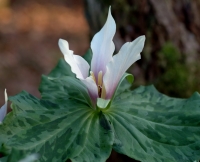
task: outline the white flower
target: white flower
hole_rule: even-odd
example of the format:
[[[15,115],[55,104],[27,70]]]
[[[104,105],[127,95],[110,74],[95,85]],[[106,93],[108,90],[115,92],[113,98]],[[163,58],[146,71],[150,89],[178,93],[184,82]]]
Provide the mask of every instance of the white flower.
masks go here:
[[[0,122],[1,124],[3,120],[6,115],[7,111],[7,103],[8,99],[6,90],[6,88],[4,92],[5,98],[5,103],[0,109]]]
[[[93,102],[96,104],[97,98],[111,99],[120,80],[127,69],[135,62],[141,58],[140,53],[144,46],[145,36],[141,36],[131,42],[128,42],[123,45],[117,55],[112,56],[115,49],[115,46],[113,42],[113,38],[116,31],[116,25],[114,20],[109,9],[107,20],[105,24],[101,30],[97,33],[96,33],[91,42],[91,47],[93,55],[91,62],[91,69],[89,77],[88,75],[90,66],[81,56],[73,54],[73,51],[69,50],[69,46],[67,41],[60,39],[58,44],[64,56],[65,60],[71,67],[72,72],[76,74],[76,77],[82,81],[86,86]]]

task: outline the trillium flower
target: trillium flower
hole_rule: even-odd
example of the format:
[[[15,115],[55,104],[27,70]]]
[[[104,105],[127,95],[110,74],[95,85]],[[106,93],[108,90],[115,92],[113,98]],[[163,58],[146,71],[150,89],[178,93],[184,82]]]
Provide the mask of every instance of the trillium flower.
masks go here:
[[[116,25],[114,20],[111,14],[110,7],[106,23],[100,31],[96,33],[91,42],[91,47],[93,54],[91,62],[91,68],[89,65],[82,57],[78,55],[74,55],[72,50],[69,49],[68,42],[62,39],[60,39],[58,43],[61,51],[63,53],[65,60],[71,67],[72,72],[76,74],[76,77],[84,83],[88,90],[90,96],[93,102],[96,103],[98,97],[107,100],[111,99],[113,95],[120,80],[128,68],[135,62],[141,58],[140,53],[144,46],[145,36],[141,36],[134,40],[135,41],[125,43],[117,54],[113,56],[114,50],[115,50],[115,46],[113,42],[113,38],[116,31]]]
[[[5,96],[5,103],[0,109],[0,122],[1,124],[3,120],[6,115],[7,111],[7,103],[8,99],[6,89],[5,90],[4,94]]]

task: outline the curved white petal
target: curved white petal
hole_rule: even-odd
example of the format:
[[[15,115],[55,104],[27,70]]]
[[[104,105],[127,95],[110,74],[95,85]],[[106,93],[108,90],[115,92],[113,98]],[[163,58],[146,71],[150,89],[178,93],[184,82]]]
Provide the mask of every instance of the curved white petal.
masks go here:
[[[67,41],[62,39],[59,39],[58,46],[59,44],[60,49],[64,56],[65,60],[71,67],[72,72],[75,73],[77,78],[82,79],[86,79],[84,78],[88,77],[89,71],[89,65],[86,60],[84,60],[81,56],[77,55],[74,55],[72,50],[69,50],[69,46]]]
[[[93,55],[91,63],[91,71],[93,71],[96,79],[98,78],[98,74],[101,70],[103,74],[104,75],[106,71],[106,67],[107,63],[111,61],[113,53],[115,49],[115,48],[114,44],[112,40],[116,31],[116,25],[114,20],[111,14],[110,7],[106,23],[105,24],[101,30],[97,33],[96,33],[91,42],[91,48],[93,52]]]
[[[0,123],[1,123],[6,115],[7,111],[7,106],[8,96],[7,98],[6,88],[4,93],[5,97],[5,103],[0,109]]]
[[[87,77],[87,78],[83,80],[81,78],[81,80],[86,86],[88,90],[90,97],[93,102],[93,104],[97,105],[96,104],[98,96],[98,90],[97,86],[95,82],[92,78],[93,77]]]
[[[78,55],[73,55],[75,62],[78,67],[78,68],[81,72],[83,78],[87,78],[89,73],[89,69],[90,67],[88,63],[85,59]]]
[[[125,72],[132,64],[141,58],[140,53],[142,50],[144,46],[145,38],[145,36],[140,36],[132,42],[128,42],[123,45],[120,50],[119,53],[114,56],[112,61],[108,63],[107,68],[107,70],[103,78],[103,82],[106,90],[106,99],[110,99],[112,96],[118,84],[118,83]]]

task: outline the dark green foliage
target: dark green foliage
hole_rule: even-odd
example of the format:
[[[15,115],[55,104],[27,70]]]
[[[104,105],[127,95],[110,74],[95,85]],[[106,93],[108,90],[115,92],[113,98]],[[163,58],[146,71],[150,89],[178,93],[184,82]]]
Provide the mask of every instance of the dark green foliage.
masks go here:
[[[50,73],[48,76],[51,77],[56,77],[54,78],[58,77],[59,79],[59,77],[68,76],[75,77],[75,74],[71,71],[71,67],[67,64],[65,60],[61,58],[56,66]]]
[[[171,96],[185,97],[189,97],[192,92],[196,90],[199,86],[197,80],[195,79],[194,68],[198,67],[194,65],[191,65],[191,67],[189,67],[181,56],[180,52],[170,43],[166,43],[163,47],[159,53],[159,65],[161,70],[161,74],[156,81],[156,82],[155,86],[162,92]]]
[[[153,86],[145,87],[142,86],[133,91],[127,91],[117,96],[116,97],[111,106],[106,113],[108,115],[113,127],[115,134],[115,141],[113,147],[117,152],[124,154],[138,160],[145,162],[174,162],[193,161],[200,158],[200,128],[200,122],[199,118],[200,112],[200,95],[196,93],[188,99],[177,99],[168,97],[158,92]]]
[[[124,80],[112,100],[108,108],[101,110],[92,105],[86,88],[78,79],[73,76],[65,62],[61,60],[53,71],[47,76],[43,76],[40,88],[42,98],[39,99],[26,92],[22,92],[15,96],[8,99],[12,102],[12,111],[8,114],[0,127],[0,150],[4,151],[7,155],[0,160],[5,161],[15,157],[19,159],[31,154],[38,153],[40,156],[39,162],[48,161],[63,162],[69,159],[73,162],[104,162],[110,155],[112,148],[116,151],[143,162],[175,162],[192,161],[200,159],[200,122],[199,118],[200,114],[200,95],[196,93],[188,99],[178,99],[168,97],[158,92],[153,86],[145,87],[140,87],[132,91],[128,89],[128,83]],[[124,78],[128,77],[129,81],[134,80],[127,73]],[[15,162],[11,159],[10,162]]]

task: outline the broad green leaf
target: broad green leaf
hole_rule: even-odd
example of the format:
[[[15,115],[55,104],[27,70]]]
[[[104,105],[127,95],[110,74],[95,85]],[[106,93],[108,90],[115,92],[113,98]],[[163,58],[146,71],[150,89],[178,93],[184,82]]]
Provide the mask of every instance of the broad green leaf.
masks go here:
[[[29,154],[27,155],[24,150],[19,150],[19,151],[15,149],[12,149],[11,154],[5,157],[1,158],[0,157],[0,162],[34,162],[39,159],[39,158],[38,154],[34,153],[35,154]]]
[[[85,146],[79,155],[71,159],[74,162],[105,162],[108,157],[109,157],[111,153],[112,147],[114,140],[114,136],[109,122],[106,118],[104,114],[101,111],[98,115],[97,113],[97,119],[99,120],[94,120],[94,119],[90,121],[90,127],[88,131],[90,134],[86,139],[85,143],[86,142]],[[95,117],[94,115],[93,119]]]
[[[50,100],[56,102],[58,102],[58,104],[62,104],[62,101],[68,99],[74,99],[78,101],[76,102],[82,102],[89,105],[91,107],[92,103],[87,90],[84,84],[79,80],[75,78],[69,76],[57,78],[53,78],[46,76],[42,76],[42,79],[39,90],[43,99]]]
[[[48,76],[50,77],[54,77],[57,78],[63,76],[70,76],[75,78],[75,75],[71,70],[70,64],[69,66],[66,61],[64,59],[60,59],[56,66],[50,73]]]
[[[116,96],[109,109],[104,112],[111,122],[115,136],[115,141],[113,147],[117,152],[121,153],[140,161],[145,162],[192,162],[200,158],[200,95],[196,93],[188,99],[179,99],[168,97],[158,92],[152,85],[148,87],[140,87],[133,91],[126,91]]]
[[[71,98],[67,98],[58,104],[51,101],[43,99],[39,100],[26,92],[21,92],[21,93],[8,99],[12,102],[12,107],[13,111],[8,114],[0,128],[0,147],[3,143],[6,147],[15,149],[19,151],[22,150],[27,154],[38,153],[40,156],[39,162],[48,161],[56,162],[63,161],[70,159],[73,161],[84,161],[93,162],[97,161],[104,162],[109,156],[112,148],[113,140],[113,135],[109,121],[106,118],[101,112],[95,111],[88,106],[88,105]]]
[[[125,73],[120,80],[117,87],[116,88],[115,92],[112,98],[112,100],[118,95],[126,90],[127,91],[129,91],[132,84],[134,80],[134,78],[132,74],[126,73]]]
[[[8,157],[7,156],[5,157],[0,158],[0,162],[8,162]]]

